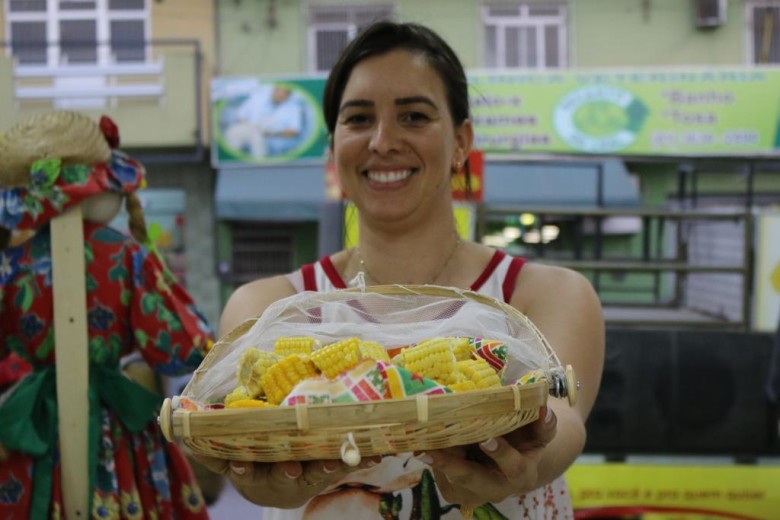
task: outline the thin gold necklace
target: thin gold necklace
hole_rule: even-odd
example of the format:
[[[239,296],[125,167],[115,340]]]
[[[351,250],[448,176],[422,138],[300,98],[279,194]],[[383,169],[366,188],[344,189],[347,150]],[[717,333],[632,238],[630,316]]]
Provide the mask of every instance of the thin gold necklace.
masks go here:
[[[454,256],[461,242],[460,238],[456,233],[456,240],[449,254],[444,262],[437,272],[425,285],[432,285],[437,281],[446,269]],[[356,251],[359,263],[359,270],[366,274],[368,279],[378,285],[385,285],[386,283],[381,281],[374,275],[371,272],[368,268],[360,251],[359,246],[356,246],[355,251]]]

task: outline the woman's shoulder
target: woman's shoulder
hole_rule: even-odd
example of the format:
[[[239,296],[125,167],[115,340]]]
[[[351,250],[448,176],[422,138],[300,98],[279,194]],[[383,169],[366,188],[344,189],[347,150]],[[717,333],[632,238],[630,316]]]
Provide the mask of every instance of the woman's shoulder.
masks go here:
[[[568,268],[555,265],[546,264],[538,261],[528,260],[523,266],[518,283],[521,287],[530,291],[550,291],[551,289],[560,290],[565,294],[569,291],[593,291],[593,286],[588,279],[583,274]]]
[[[296,290],[284,274],[270,277],[258,279],[240,286],[232,293],[227,302],[220,318],[219,329],[220,336],[228,332],[246,320],[258,316],[271,304],[278,300],[296,294]]]
[[[571,269],[532,261],[527,261],[523,267],[517,280],[517,284],[513,299],[513,303],[525,310],[535,307],[544,307],[573,299],[587,305],[598,305],[598,299],[590,280],[580,273]]]

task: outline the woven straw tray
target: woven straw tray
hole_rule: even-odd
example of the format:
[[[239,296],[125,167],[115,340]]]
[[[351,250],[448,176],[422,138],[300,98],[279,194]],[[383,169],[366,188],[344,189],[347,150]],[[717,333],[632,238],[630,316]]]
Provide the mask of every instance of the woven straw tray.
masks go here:
[[[361,457],[437,449],[480,442],[489,438],[505,434],[538,418],[540,407],[545,406],[551,392],[550,383],[543,379],[534,383],[439,395],[420,395],[399,399],[353,403],[303,404],[273,408],[241,408],[193,411],[173,407],[171,399],[165,399],[158,421],[165,437],[170,441],[177,440],[197,454],[223,459],[264,462],[292,460],[338,459],[357,464]],[[410,292],[472,298],[501,309],[533,327],[524,315],[509,305],[474,293],[427,286],[378,286],[365,289],[386,294],[404,294]],[[255,320],[248,320],[219,340],[193,377],[204,377],[219,348],[227,346],[250,329]],[[568,387],[569,402],[573,402],[576,385],[571,367],[566,367],[564,387]],[[545,346],[549,346],[539,332]]]

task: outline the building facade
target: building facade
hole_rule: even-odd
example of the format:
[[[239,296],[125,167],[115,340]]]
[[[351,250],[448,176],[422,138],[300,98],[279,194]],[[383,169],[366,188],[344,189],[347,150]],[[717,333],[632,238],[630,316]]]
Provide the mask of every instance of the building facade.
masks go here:
[[[479,143],[485,151],[484,199],[474,218],[473,235],[516,253],[577,261],[652,251],[676,252],[670,232],[644,231],[641,223],[664,216],[611,214],[593,219],[537,214],[528,226],[517,223],[529,209],[628,207],[666,209],[765,207],[779,198],[780,184],[774,159],[778,149],[776,95],[760,99],[773,84],[780,57],[780,2],[764,0],[485,0],[353,0],[336,2],[328,0],[5,0],[0,20],[0,115],[0,131],[29,112],[69,106],[95,114],[109,113],[121,126],[123,146],[146,162],[151,190],[180,190],[179,251],[183,249],[189,288],[214,323],[227,294],[240,282],[288,270],[342,245],[348,227],[339,204],[326,196],[327,136],[313,133],[307,154],[280,152],[277,158],[254,160],[244,131],[219,126],[241,111],[231,103],[247,93],[247,85],[289,83],[313,100],[338,52],[367,23],[380,17],[421,22],[434,28],[453,45],[484,96],[474,98],[523,96],[528,110],[516,115],[520,125],[496,130],[495,120],[480,106],[478,133],[490,136]],[[584,139],[573,124],[568,141],[561,128],[552,129],[556,99],[546,99],[541,78],[553,85],[628,83],[665,101],[631,113],[644,118],[647,138],[627,132],[635,141],[621,149],[612,141]],[[668,272],[627,275],[619,267],[594,277],[605,295],[618,300],[641,285],[648,298],[670,297],[676,280]],[[735,110],[774,122],[768,144],[752,135],[728,134],[741,148],[712,144],[713,134],[741,129]],[[736,90],[731,99],[705,71],[722,71],[721,79],[763,74],[758,90]],[[494,76],[518,86],[499,91],[487,85]],[[303,125],[315,129],[320,114],[310,109]],[[683,87],[671,94],[659,82]],[[739,94],[737,110],[728,104]],[[503,228],[510,228],[509,237],[499,237]]]
[[[59,108],[79,110],[98,118],[105,113],[119,125],[122,149],[145,163],[148,187],[139,193],[158,248],[166,254],[171,268],[186,281],[187,287],[212,324],[216,322],[220,309],[218,277],[215,268],[216,235],[213,206],[214,173],[208,161],[208,86],[215,69],[216,48],[215,3],[210,1],[94,0],[73,2],[57,0],[4,0],[0,16],[0,133],[27,115]]]

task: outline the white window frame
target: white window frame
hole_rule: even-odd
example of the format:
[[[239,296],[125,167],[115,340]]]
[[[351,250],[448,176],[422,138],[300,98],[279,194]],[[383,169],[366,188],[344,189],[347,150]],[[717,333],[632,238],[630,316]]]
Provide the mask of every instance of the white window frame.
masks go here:
[[[86,9],[60,10],[60,0],[46,0],[46,10],[37,12],[11,12],[10,7],[10,1],[6,0],[4,4],[5,18],[5,33],[10,35],[12,22],[46,22],[46,43],[53,42],[60,42],[60,22],[68,20],[94,20],[96,25],[97,57],[96,62],[92,65],[101,66],[109,65],[120,68],[125,64],[129,66],[136,65],[140,62],[117,62],[112,55],[110,45],[110,25],[112,21],[130,20],[144,22],[144,41],[149,42],[151,26],[150,0],[143,0],[143,8],[136,10],[109,10],[109,0],[95,0],[95,8]],[[59,44],[47,46],[46,61],[46,66],[53,67],[68,67],[68,63],[64,61]],[[152,60],[150,47],[147,43],[145,47],[145,54],[142,64]],[[32,67],[39,67],[43,64],[17,64],[17,68]],[[12,44],[5,49],[8,56],[12,55]],[[72,66],[84,66],[83,62]]]
[[[754,17],[756,8],[775,8],[780,14],[780,1],[774,0],[752,0],[745,3],[745,12],[746,28],[745,35],[746,63],[751,65],[760,66],[766,66],[771,67],[780,65],[780,61],[767,63],[757,63],[756,56],[754,45],[754,35],[753,31],[754,23]],[[780,26],[774,29],[780,34]]]
[[[344,31],[347,35],[347,42],[352,41],[357,35],[360,28],[358,24],[358,14],[372,11],[376,12],[377,17],[389,10],[392,17],[396,12],[395,6],[389,2],[384,4],[342,5],[335,6],[323,5],[310,6],[308,14],[309,20],[307,31],[307,64],[309,72],[316,73],[328,72],[317,68],[317,33],[321,31]],[[345,22],[315,22],[315,12],[343,13]]]
[[[511,69],[546,69],[551,68],[546,65],[547,57],[544,28],[551,26],[558,27],[558,68],[566,68],[568,64],[567,55],[567,11],[565,5],[558,3],[486,3],[481,6],[481,17],[484,36],[484,64],[486,68]],[[536,28],[536,65],[532,67],[522,64],[518,67],[506,65],[506,32],[507,28]],[[487,43],[487,27],[493,27],[496,31],[496,53],[495,60],[491,60]],[[531,15],[529,10],[535,7],[557,8],[559,14],[553,15]],[[496,16],[490,13],[492,8],[508,9],[513,7],[517,9],[516,16]],[[496,65],[488,65],[491,61],[495,61]]]

